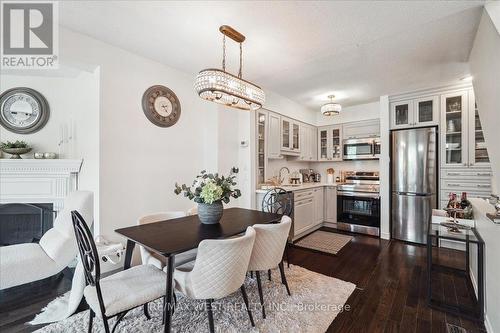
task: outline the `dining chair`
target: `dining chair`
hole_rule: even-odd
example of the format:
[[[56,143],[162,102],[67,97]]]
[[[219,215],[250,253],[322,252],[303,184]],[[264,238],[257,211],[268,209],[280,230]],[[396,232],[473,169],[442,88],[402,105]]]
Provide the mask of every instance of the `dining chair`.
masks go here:
[[[282,188],[277,187],[272,189],[265,193],[261,204],[261,208],[263,212],[274,213],[283,216],[287,216],[291,218],[293,213],[293,193]],[[284,254],[286,258],[287,267],[290,267],[289,259],[288,246],[286,246],[285,249]],[[268,279],[271,280],[271,269],[268,272]]]
[[[175,289],[190,298],[194,299],[205,300],[210,332],[214,332],[214,322],[212,308],[212,303],[214,299],[220,299],[229,295],[240,289],[247,311],[252,326],[255,326],[244,284],[246,274],[255,238],[255,232],[252,227],[248,227],[244,235],[236,238],[211,240],[204,240],[199,244],[197,257],[194,263],[190,263],[176,268],[174,273]]]
[[[96,246],[91,232],[83,218],[77,211],[72,211],[71,215],[81,261],[84,271],[86,286],[84,290],[84,296],[90,309],[88,332],[92,331],[93,320],[96,315],[103,320],[105,332],[110,333],[108,319],[118,317],[111,332],[114,332],[118,324],[131,309],[142,306],[146,317],[150,319],[147,306],[148,303],[165,295],[165,273],[161,270],[152,265],[144,265],[136,266],[101,279],[100,262]]]
[[[259,297],[261,305],[263,318],[266,318],[263,295],[262,285],[260,275],[260,271],[265,271],[279,267],[282,283],[285,285],[288,295],[291,295],[289,287],[286,278],[283,265],[283,253],[285,249],[289,231],[291,227],[291,218],[285,215],[278,224],[257,224],[253,226],[256,234],[252,253],[248,267],[248,271],[255,272],[257,282]]]
[[[186,216],[186,213],[182,211],[172,211],[166,212],[155,213],[143,216],[138,219],[138,225],[142,225],[161,221],[165,221]],[[142,246],[140,246],[140,252],[142,264],[150,264],[155,266],[160,269],[164,269],[166,265],[165,257],[155,253],[148,250]],[[196,257],[197,249],[193,249],[176,255],[176,265],[178,266],[186,263],[195,259]]]

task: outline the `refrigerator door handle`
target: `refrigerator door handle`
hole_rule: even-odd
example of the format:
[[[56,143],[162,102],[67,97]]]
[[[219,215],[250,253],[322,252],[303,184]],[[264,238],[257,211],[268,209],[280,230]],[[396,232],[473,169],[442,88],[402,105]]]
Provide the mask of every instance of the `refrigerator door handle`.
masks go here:
[[[396,194],[401,195],[407,196],[420,197],[430,196],[433,194],[429,193],[421,193],[405,192],[396,192]]]

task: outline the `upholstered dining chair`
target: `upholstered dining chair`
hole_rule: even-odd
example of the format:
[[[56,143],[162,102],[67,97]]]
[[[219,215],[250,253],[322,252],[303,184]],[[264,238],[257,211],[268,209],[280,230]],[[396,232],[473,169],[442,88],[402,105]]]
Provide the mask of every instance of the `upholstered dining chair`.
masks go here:
[[[266,318],[263,295],[262,285],[260,275],[260,271],[265,271],[279,267],[282,281],[286,288],[288,295],[291,295],[289,287],[286,278],[283,265],[283,254],[286,244],[288,235],[291,225],[291,218],[285,215],[278,224],[257,224],[253,226],[256,234],[254,245],[248,268],[249,271],[255,272],[257,280],[258,290],[262,311],[263,318]]]
[[[5,289],[44,279],[60,273],[76,258],[78,251],[72,225],[71,210],[78,210],[85,218],[90,226],[93,222],[93,193],[89,191],[75,191],[68,194],[64,200],[63,208],[58,214],[53,224],[53,228],[49,229],[41,238],[39,243],[24,243],[0,247],[0,289]]]
[[[182,217],[186,216],[186,213],[182,211],[171,211],[169,212],[163,212],[151,214],[143,216],[138,219],[138,224],[140,225],[169,220],[176,218]],[[149,251],[142,246],[140,246],[140,252],[142,264],[151,264],[155,266],[160,269],[163,269],[166,265],[164,257],[150,251]],[[196,258],[197,248],[189,251],[181,253],[176,256],[176,265],[178,266],[186,263],[195,259]]]
[[[92,331],[93,320],[96,315],[103,320],[105,332],[109,333],[108,318],[118,317],[112,330],[114,332],[118,324],[124,317],[129,310],[143,305],[145,317],[150,318],[146,304],[165,295],[165,273],[161,270],[152,265],[144,265],[136,266],[101,279],[100,262],[96,246],[89,228],[81,215],[76,211],[72,211],[71,214],[81,262],[84,270],[86,285],[84,289],[84,296],[90,308],[88,332]]]
[[[175,289],[190,298],[194,299],[205,300],[209,323],[210,332],[214,332],[214,322],[212,310],[212,303],[214,299],[220,299],[229,295],[240,289],[247,311],[252,326],[255,326],[250,307],[249,309],[248,299],[244,284],[246,274],[255,238],[255,232],[252,227],[248,227],[244,235],[240,237],[220,240],[205,240],[199,243],[197,257],[194,263],[190,263],[176,268],[174,273]]]

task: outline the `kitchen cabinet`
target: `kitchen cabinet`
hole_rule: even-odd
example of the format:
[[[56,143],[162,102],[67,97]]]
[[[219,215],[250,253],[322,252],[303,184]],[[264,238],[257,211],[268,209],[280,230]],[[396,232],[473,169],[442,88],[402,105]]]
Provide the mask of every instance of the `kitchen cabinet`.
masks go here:
[[[282,154],[293,155],[299,155],[300,151],[300,123],[289,118],[281,117],[281,146]]]
[[[306,190],[302,191],[296,191],[294,194],[294,208],[293,233],[294,237],[299,235],[303,233],[309,229],[314,226],[314,211],[315,209],[313,191],[311,190]]]
[[[268,129],[267,150],[267,158],[272,159],[279,159],[284,157],[281,153],[281,117],[275,113],[269,112],[268,115],[268,122],[269,124]]]
[[[317,225],[321,224],[324,220],[324,188],[322,187],[318,187],[320,188],[315,188],[313,191],[314,213],[314,220],[313,225]]]
[[[342,125],[336,125],[334,126],[320,127],[317,131],[317,135],[318,139],[317,143],[318,147],[318,161],[342,161]]]
[[[337,221],[337,191],[335,186],[327,186],[325,187],[324,196],[324,221],[332,223],[336,223]]]
[[[380,137],[380,119],[370,119],[372,120],[367,120],[345,123],[341,127],[342,131],[341,136],[343,140],[347,139],[368,138],[376,137]]]
[[[468,92],[469,102],[469,117],[468,121],[469,127],[468,135],[469,139],[468,146],[469,144],[469,157],[468,155],[469,166],[483,166],[490,167],[489,157],[483,132],[478,110],[477,104],[475,100],[474,92],[471,88]]]
[[[266,179],[267,151],[266,153],[267,139],[267,135],[268,131],[267,129],[268,117],[268,113],[261,109],[256,113],[257,133],[256,138],[257,166],[257,185],[263,184]]]
[[[400,129],[418,127],[439,125],[439,98],[436,94],[432,96],[427,96],[414,99],[394,102],[390,103],[390,109],[391,129]]]
[[[317,132],[316,127],[304,124],[300,124],[300,155],[299,160],[304,161],[316,161],[316,152],[317,148],[316,143]]]

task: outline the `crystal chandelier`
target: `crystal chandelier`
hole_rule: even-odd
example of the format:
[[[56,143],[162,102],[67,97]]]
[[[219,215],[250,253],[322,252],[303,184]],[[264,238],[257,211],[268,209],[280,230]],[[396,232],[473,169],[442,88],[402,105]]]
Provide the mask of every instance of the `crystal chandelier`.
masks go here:
[[[328,96],[328,97],[330,100],[331,101],[321,106],[321,112],[324,116],[328,116],[337,115],[340,113],[341,109],[342,108],[340,104],[332,102],[335,96],[333,95]]]
[[[229,26],[223,25],[218,29],[223,35],[223,49],[222,70],[209,68],[200,71],[196,78],[194,86],[196,91],[201,98],[221,104],[232,107],[245,110],[256,110],[261,108],[265,100],[265,95],[262,89],[258,86],[248,81],[242,79],[242,44],[246,37]],[[232,39],[240,45],[240,60],[238,77],[226,72],[226,45],[225,47],[226,36]]]

